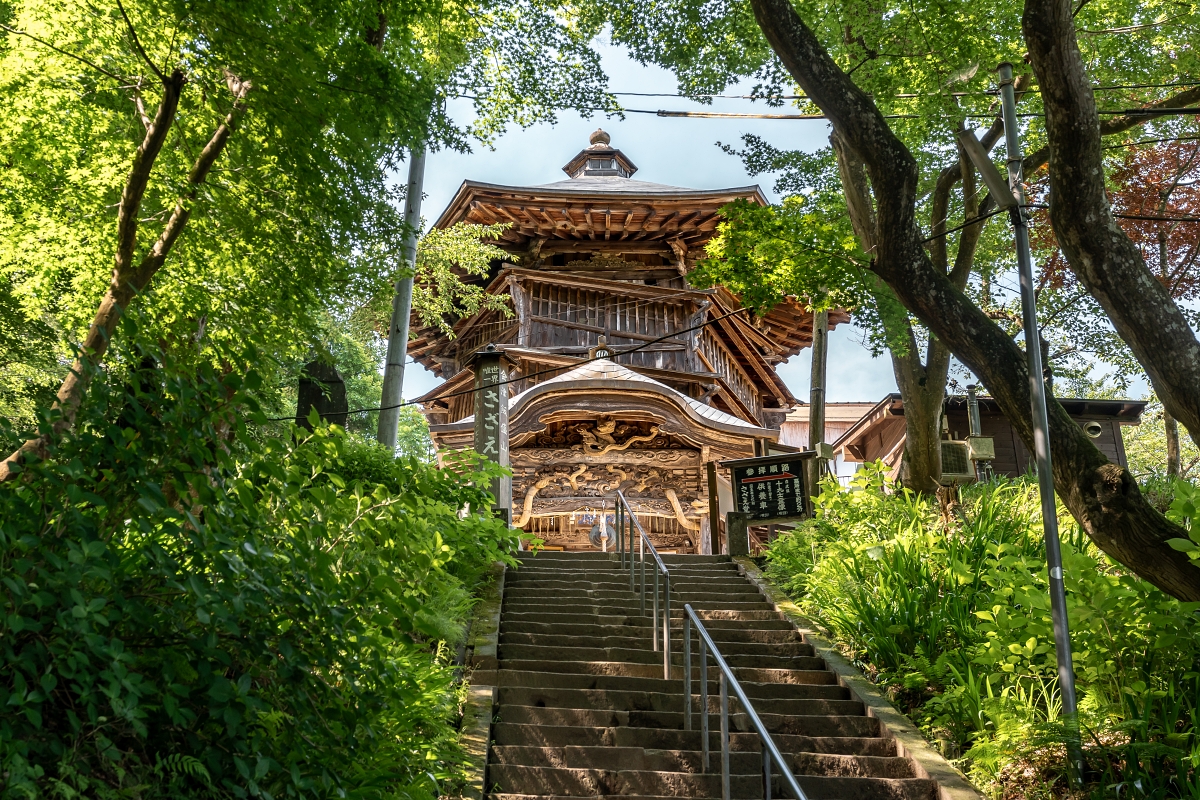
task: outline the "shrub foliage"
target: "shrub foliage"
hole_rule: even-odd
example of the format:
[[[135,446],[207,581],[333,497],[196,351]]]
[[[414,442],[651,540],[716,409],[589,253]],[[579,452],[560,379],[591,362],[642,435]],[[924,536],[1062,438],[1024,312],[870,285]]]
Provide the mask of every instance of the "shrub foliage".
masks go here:
[[[979,783],[1006,797],[1035,797],[1065,788],[1064,738],[1037,487],[1029,482],[1002,480],[965,489],[955,523],[943,523],[936,501],[885,487],[881,471],[868,468],[848,490],[828,481],[816,503],[816,517],[774,542],[766,554],[768,573],[915,719],[947,755],[958,757]],[[1060,512],[1066,589],[1089,780],[1097,796],[1200,798],[1200,604],[1184,604],[1166,595],[1108,559]]]
[[[460,510],[489,508],[489,495],[463,476],[414,459],[398,460],[329,426],[275,440],[257,435],[254,372],[177,372],[156,353],[141,353],[139,369],[99,375],[74,431],[48,460],[29,466],[19,480],[0,486],[0,766],[7,796],[433,797],[455,776],[457,699],[445,644],[458,638],[473,584],[488,565],[516,548],[508,528],[487,516]]]

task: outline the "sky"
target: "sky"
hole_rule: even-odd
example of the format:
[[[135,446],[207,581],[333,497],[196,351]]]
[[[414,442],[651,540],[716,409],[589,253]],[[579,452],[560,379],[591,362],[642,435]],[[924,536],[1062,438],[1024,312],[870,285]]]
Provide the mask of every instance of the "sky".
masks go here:
[[[498,139],[491,150],[477,145],[472,153],[437,152],[427,155],[422,212],[428,225],[438,218],[465,179],[523,187],[565,179],[561,167],[588,144],[588,136],[599,126],[611,134],[613,146],[620,148],[639,168],[636,179],[696,189],[737,187],[758,184],[772,201],[778,200],[773,175],[750,176],[739,158],[721,152],[716,142],[739,144],[742,134],[753,133],[782,148],[815,150],[827,143],[828,127],[824,121],[664,118],[649,114],[627,113],[624,119],[563,113],[555,124],[542,124],[526,129],[514,129]],[[828,401],[873,401],[896,389],[889,358],[874,358],[862,344],[862,333],[847,324],[831,331],[828,367]],[[603,44],[599,47],[613,92],[674,93],[678,88],[670,72],[634,62],[619,48]],[[619,96],[625,108],[781,113],[746,100],[716,100],[708,107],[680,98]],[[810,360],[807,350],[776,369],[797,398],[808,400]],[[412,361],[406,366],[404,396],[410,399],[435,388],[439,379]],[[471,108],[466,100],[450,106],[451,115],[461,121],[470,119]],[[749,94],[749,85],[729,88],[728,94]]]

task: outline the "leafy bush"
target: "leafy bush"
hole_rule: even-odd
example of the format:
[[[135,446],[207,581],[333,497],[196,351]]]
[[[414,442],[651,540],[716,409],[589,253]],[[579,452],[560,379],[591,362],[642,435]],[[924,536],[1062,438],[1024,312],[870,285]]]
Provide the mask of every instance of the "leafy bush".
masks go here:
[[[829,481],[817,500],[815,517],[772,544],[766,555],[768,574],[919,722],[948,755],[960,757],[979,783],[1012,796],[1037,795],[1032,785],[1013,793],[1021,781],[1060,784],[1063,773],[1065,724],[1061,712],[1037,488],[1026,481],[999,481],[965,489],[958,523],[947,528],[934,501],[903,492],[886,493],[880,471],[868,468],[848,491]],[[1200,797],[1200,604],[1182,604],[1125,571],[1096,549],[1064,512],[1062,544],[1074,660],[1090,776],[1098,796]]]
[[[445,643],[459,637],[472,583],[489,563],[515,550],[516,537],[488,514],[459,512],[490,507],[485,486],[414,459],[397,461],[329,426],[277,440],[256,436],[255,373],[178,372],[168,363],[142,362],[147,368],[126,377],[98,374],[76,426],[49,459],[29,466],[18,480],[0,486],[0,572],[4,576],[0,627],[0,764],[6,796],[271,797],[433,797],[457,774],[457,696]]]

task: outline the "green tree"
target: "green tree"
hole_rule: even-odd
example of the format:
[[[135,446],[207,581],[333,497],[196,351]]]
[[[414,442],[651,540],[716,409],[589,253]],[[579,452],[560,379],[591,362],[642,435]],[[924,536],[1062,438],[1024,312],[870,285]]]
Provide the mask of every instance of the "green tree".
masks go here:
[[[59,382],[53,428],[26,443],[21,452],[35,455],[71,424],[93,366],[103,360],[121,314],[133,303],[149,307],[160,339],[197,360],[212,357],[212,344],[255,341],[265,353],[295,359],[312,346],[325,316],[343,314],[378,293],[395,268],[404,227],[387,177],[410,145],[466,147],[472,135],[491,136],[512,120],[525,124],[552,116],[563,103],[607,107],[596,57],[585,39],[557,16],[553,5],[538,5],[516,24],[516,8],[494,3],[340,3],[208,2],[191,4],[48,2],[29,0],[14,4],[0,52],[0,92],[8,111],[0,125],[6,191],[0,203],[0,269],[13,287],[25,325],[48,324],[58,342],[49,373]],[[445,117],[441,100],[447,92],[472,94],[485,111],[469,129]],[[11,475],[12,457],[0,467],[0,479]],[[528,25],[539,26],[537,37],[520,36]]]
[[[1027,175],[1050,163],[1052,216],[1057,234],[1074,236],[1075,247],[1063,247],[1073,271],[1112,318],[1112,303],[1125,303],[1157,337],[1168,331],[1182,341],[1156,353],[1129,330],[1129,314],[1116,327],[1150,372],[1164,401],[1163,374],[1189,382],[1186,357],[1195,339],[1174,304],[1159,303],[1159,291],[1099,291],[1124,257],[1129,265],[1128,281],[1141,285],[1146,269],[1116,234],[1104,189],[1101,136],[1124,137],[1137,127],[1162,119],[1167,109],[1196,104],[1200,90],[1170,88],[1196,72],[1196,8],[1123,3],[1072,5],[1065,0],[1027,0],[1024,20],[1016,6],[925,3],[764,0],[665,0],[647,4],[594,3],[578,11],[590,25],[611,21],[614,37],[641,59],[675,69],[685,93],[716,93],[736,77],[758,75],[761,94],[778,99],[790,83],[804,93],[801,106],[824,113],[833,127],[831,143],[849,216],[874,272],[939,344],[979,376],[1029,447],[1033,444],[1028,373],[1020,346],[966,293],[978,242],[994,201],[978,189],[972,167],[955,145],[958,129],[991,121],[980,139],[989,151],[1001,137],[990,65],[1004,60],[1021,63],[1027,50],[1033,55],[1034,74],[1023,74],[1017,87],[1026,119]],[[1180,599],[1200,599],[1200,572],[1166,543],[1183,532],[1147,503],[1131,474],[1108,461],[1058,404],[1051,401],[1051,441],[1057,490],[1081,525],[1105,552]],[[1090,84],[1150,85],[1114,95],[1101,124]],[[1170,411],[1179,418],[1200,395],[1195,388]],[[1093,257],[1097,269],[1083,278],[1085,259]],[[1075,23],[1095,33],[1076,40]],[[958,244],[951,260],[948,240]],[[1116,113],[1133,105],[1137,113]]]

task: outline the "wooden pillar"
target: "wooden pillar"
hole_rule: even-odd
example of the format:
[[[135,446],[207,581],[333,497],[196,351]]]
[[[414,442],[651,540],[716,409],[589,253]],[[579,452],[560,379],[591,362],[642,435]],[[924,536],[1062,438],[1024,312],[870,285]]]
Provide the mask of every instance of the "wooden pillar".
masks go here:
[[[492,343],[473,355],[473,366],[475,374],[474,431],[474,448],[476,452],[505,468],[510,468],[508,422],[508,389],[507,382],[510,366],[504,355]],[[493,508],[497,515],[511,524],[512,498],[512,482],[510,474],[492,480],[490,489],[495,499]]]
[[[709,461],[706,465],[709,500],[709,508],[710,546],[713,554],[720,554],[722,549],[719,528],[720,514],[719,491],[715,462]]]

